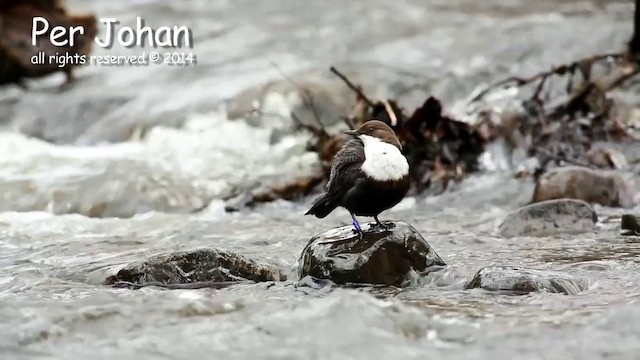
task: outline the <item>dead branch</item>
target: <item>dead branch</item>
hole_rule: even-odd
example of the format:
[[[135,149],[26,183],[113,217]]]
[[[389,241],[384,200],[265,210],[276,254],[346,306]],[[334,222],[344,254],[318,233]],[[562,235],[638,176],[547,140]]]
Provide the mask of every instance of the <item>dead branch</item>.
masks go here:
[[[636,66],[635,66],[629,71],[621,75],[610,83],[607,87],[607,90],[612,90],[619,87],[623,86],[627,81],[633,78],[640,73],[640,69]]]
[[[336,75],[352,90],[357,94],[359,98],[366,102],[367,105],[371,107],[375,106],[374,102],[369,99],[362,91],[361,87],[359,86],[354,85],[346,76],[339,71],[333,66],[331,66],[330,71]]]
[[[315,102],[313,95],[310,90],[302,86],[284,72],[275,62],[271,61],[272,66],[283,76],[283,78],[289,82],[297,88],[304,106],[308,108],[312,111],[313,117],[318,127],[324,130],[324,126],[321,120],[320,114]],[[292,118],[294,121],[296,120]]]
[[[513,76],[502,80],[490,85],[469,101],[472,103],[479,101],[490,92],[499,87],[505,87],[511,85],[520,87],[525,86],[534,82],[539,81],[538,86],[532,98],[537,98],[541,90],[548,78],[555,75],[562,76],[569,74],[572,77],[579,69],[587,81],[590,73],[584,70],[590,70],[592,65],[599,62],[613,60],[620,61],[623,57],[623,53],[607,53],[603,54],[593,55],[573,62],[568,64],[563,64],[553,67],[550,70],[539,73],[527,78]]]
[[[290,115],[292,120],[301,128],[302,128],[310,132],[319,139],[324,139],[330,137],[330,136],[323,127],[321,128],[316,127],[311,125],[304,124],[300,119],[295,113],[296,112],[291,111]]]

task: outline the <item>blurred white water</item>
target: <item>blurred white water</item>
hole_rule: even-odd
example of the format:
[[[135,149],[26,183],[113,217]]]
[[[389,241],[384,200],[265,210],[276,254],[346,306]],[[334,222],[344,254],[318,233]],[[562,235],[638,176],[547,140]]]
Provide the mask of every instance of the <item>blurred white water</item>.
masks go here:
[[[50,211],[57,214],[72,213],[102,217],[127,217],[150,211],[186,213],[201,209],[213,199],[228,196],[235,189],[249,188],[258,184],[266,186],[308,175],[317,170],[317,154],[304,150],[309,137],[303,133],[284,136],[275,143],[271,141],[271,129],[250,126],[241,119],[230,121],[223,112],[193,116],[181,129],[160,127],[152,128],[142,140],[95,146],[55,145],[12,132],[0,132],[0,211]]]

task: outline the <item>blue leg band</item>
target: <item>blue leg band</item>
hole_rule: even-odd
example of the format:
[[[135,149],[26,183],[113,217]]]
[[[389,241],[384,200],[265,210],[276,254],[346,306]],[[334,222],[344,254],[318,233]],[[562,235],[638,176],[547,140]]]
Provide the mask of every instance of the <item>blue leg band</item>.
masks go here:
[[[357,232],[360,233],[362,232],[360,225],[358,221],[354,219],[353,223],[352,223]]]

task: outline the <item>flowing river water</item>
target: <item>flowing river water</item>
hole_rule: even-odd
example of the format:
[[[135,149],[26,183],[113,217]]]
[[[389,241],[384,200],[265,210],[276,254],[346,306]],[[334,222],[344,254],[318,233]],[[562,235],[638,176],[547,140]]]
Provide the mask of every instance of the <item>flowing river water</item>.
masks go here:
[[[194,33],[193,54],[198,57],[198,66],[91,66],[80,69],[74,86],[60,89],[61,75],[29,83],[29,90],[9,86],[0,90],[0,321],[0,359],[422,359],[446,356],[458,359],[635,359],[640,349],[640,242],[619,236],[619,224],[603,222],[591,233],[505,239],[496,235],[496,227],[506,214],[529,201],[533,188],[531,181],[513,179],[512,172],[499,169],[473,176],[440,196],[409,198],[381,218],[405,220],[417,228],[449,266],[402,291],[341,289],[296,284],[296,260],[310,237],[329,228],[351,222],[343,209],[322,220],[303,216],[312,198],[295,202],[279,201],[229,214],[222,199],[231,194],[309,174],[319,165],[315,154],[305,150],[308,134],[292,131],[286,115],[296,104],[295,89],[279,70],[325,95],[323,113],[329,126],[335,114],[346,114],[353,95],[326,70],[333,64],[365,86],[369,94],[396,97],[409,110],[433,93],[452,111],[477,87],[512,74],[529,74],[549,66],[594,53],[620,50],[630,35],[633,3],[626,1],[429,0],[289,1],[285,0],[83,1],[70,1],[71,9],[83,9],[130,24],[140,15],[151,25],[187,25]],[[290,273],[290,281],[236,286],[221,290],[114,289],[101,282],[127,264],[154,254],[200,247],[220,248],[276,264]],[[491,265],[509,265],[563,272],[589,284],[584,291],[570,295],[543,293],[516,296],[462,288],[479,268]],[[274,115],[260,120],[245,115],[255,97],[262,99],[262,111]],[[95,54],[137,54],[150,50],[95,48]],[[623,210],[595,207],[601,218]]]

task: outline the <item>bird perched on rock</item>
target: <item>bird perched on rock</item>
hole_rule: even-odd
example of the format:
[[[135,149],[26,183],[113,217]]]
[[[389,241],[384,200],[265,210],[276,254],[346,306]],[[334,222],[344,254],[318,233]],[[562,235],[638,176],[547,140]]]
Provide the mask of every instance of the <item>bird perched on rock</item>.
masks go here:
[[[319,218],[324,218],[339,206],[348,210],[352,217],[355,230],[362,238],[362,230],[355,216],[370,216],[374,218],[377,226],[387,228],[377,217],[380,213],[396,205],[404,198],[410,187],[409,166],[407,160],[401,151],[402,145],[391,128],[382,121],[372,120],[365,122],[358,130],[351,130],[344,132],[351,137],[339,151],[334,158],[329,180],[325,192],[314,201],[311,208],[305,215],[313,215]]]

